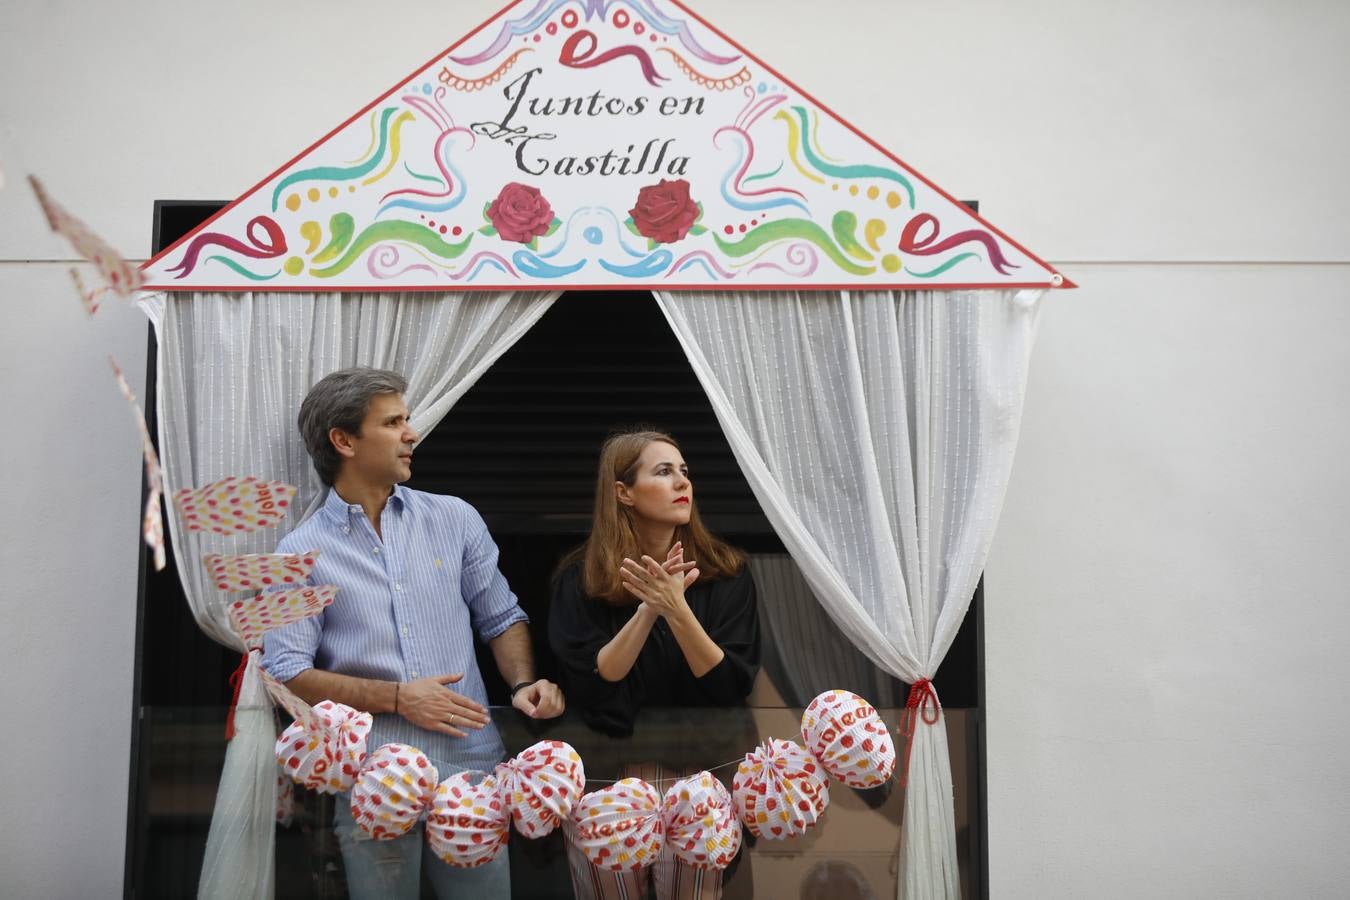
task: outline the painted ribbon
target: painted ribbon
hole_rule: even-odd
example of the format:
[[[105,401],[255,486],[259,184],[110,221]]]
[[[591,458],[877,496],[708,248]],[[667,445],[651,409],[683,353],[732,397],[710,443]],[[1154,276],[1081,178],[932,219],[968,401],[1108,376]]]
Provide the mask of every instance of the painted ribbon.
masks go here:
[[[287,247],[283,231],[279,224],[266,215],[258,215],[249,221],[244,232],[249,244],[220,232],[207,232],[200,234],[192,241],[178,264],[168,268],[168,272],[178,272],[174,277],[180,279],[191,273],[196,267],[200,253],[208,246],[217,245],[240,255],[254,259],[267,259],[276,258],[286,253]],[[262,236],[256,233],[261,228]]]
[[[624,45],[612,48],[596,55],[598,44],[597,38],[591,31],[583,29],[571,34],[561,48],[559,63],[565,66],[579,69],[596,67],[623,56],[632,56],[639,62],[645,80],[654,87],[660,87],[661,82],[669,79],[657,73],[653,60],[644,49],[635,45]],[[586,46],[581,48],[582,42],[586,42]]]
[[[991,263],[1001,275],[1012,274],[1006,270],[1019,267],[1007,261],[995,239],[986,232],[973,229],[959,232],[939,241],[940,226],[936,217],[929,213],[920,213],[908,221],[902,230],[898,246],[902,253],[923,256],[935,255],[970,241],[977,241],[985,247]],[[922,237],[919,232],[927,226],[932,229]]]

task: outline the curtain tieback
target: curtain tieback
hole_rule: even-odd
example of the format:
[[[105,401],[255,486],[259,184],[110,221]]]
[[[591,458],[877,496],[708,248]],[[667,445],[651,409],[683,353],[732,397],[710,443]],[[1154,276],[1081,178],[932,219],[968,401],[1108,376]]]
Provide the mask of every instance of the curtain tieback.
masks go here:
[[[244,677],[250,656],[246,651],[242,656],[239,664],[229,678],[229,683],[233,689],[232,696],[227,717],[225,731],[225,737],[227,741],[232,740],[235,735],[234,724],[234,718]]]
[[[940,712],[940,705],[935,691],[930,680],[926,678],[921,678],[912,683],[901,720],[900,733],[905,743],[904,763],[901,772],[901,787],[907,787],[908,781],[910,756],[916,726],[919,719],[929,726],[938,723]]]

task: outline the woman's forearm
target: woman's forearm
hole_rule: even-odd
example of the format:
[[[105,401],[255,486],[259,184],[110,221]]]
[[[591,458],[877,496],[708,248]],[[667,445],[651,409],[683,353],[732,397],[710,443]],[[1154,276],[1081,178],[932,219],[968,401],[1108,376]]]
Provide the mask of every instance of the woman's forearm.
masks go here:
[[[629,673],[648,637],[658,615],[640,603],[635,613],[619,631],[599,652],[596,659],[597,673],[606,681],[615,682],[623,680]]]
[[[721,662],[725,655],[721,647],[709,636],[693,613],[686,608],[681,615],[667,617],[671,630],[693,675],[697,678],[704,676]]]

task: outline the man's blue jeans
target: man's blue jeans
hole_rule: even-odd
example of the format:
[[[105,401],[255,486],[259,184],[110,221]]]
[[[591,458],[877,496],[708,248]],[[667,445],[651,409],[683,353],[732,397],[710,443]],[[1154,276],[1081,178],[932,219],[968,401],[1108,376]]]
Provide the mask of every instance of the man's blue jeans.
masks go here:
[[[404,836],[391,840],[374,840],[355,823],[350,810],[350,793],[336,797],[334,828],[339,841],[346,872],[349,897],[353,900],[416,900],[420,895],[420,877],[424,867],[438,899],[467,898],[471,900],[509,900],[511,892],[509,856],[506,847],[493,862],[471,869],[454,868],[441,860],[427,847],[423,823],[419,822]],[[442,780],[463,769],[432,759]]]

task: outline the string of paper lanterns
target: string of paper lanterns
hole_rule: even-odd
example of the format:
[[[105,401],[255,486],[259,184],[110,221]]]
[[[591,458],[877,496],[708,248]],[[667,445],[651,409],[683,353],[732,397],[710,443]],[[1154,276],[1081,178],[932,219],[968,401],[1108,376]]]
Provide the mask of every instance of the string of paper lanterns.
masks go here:
[[[443,779],[418,748],[388,743],[366,754],[372,716],[328,700],[316,705],[307,723],[298,719],[277,740],[277,759],[291,779],[320,793],[350,793],[353,820],[375,840],[401,837],[423,818],[431,851],[450,865],[468,868],[491,862],[506,844],[511,826],[527,838],[542,838],[570,818],[574,842],[594,865],[616,871],[635,870],[653,864],[666,845],[679,860],[697,868],[724,869],[740,851],[742,826],[763,839],[778,840],[799,836],[815,825],[830,804],[827,774],[853,788],[872,788],[887,781],[895,768],[896,752],[888,731],[870,703],[849,691],[833,690],[819,694],[803,712],[800,743],[770,737],[739,762],[730,791],[706,769],[677,781],[662,795],[644,780],[630,777],[583,795],[586,779],[581,756],[567,743],[545,739],[497,766],[493,773],[461,772]]]

